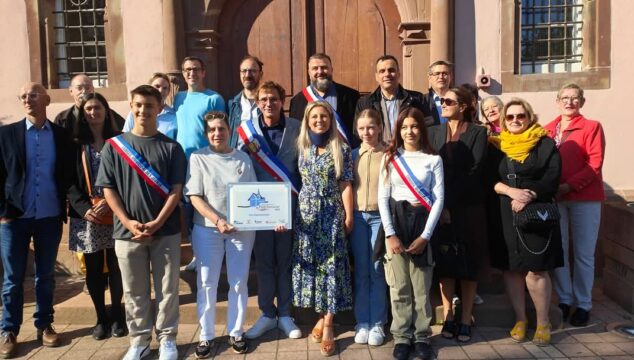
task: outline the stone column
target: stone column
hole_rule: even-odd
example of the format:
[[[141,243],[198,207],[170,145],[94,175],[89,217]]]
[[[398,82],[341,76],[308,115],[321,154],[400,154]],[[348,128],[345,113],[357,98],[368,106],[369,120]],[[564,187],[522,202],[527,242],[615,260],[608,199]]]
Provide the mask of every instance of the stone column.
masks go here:
[[[171,104],[174,95],[184,84],[181,78],[180,62],[184,52],[182,46],[185,40],[183,33],[182,9],[179,1],[175,0],[162,0],[163,48],[163,71],[169,75],[172,80],[172,93],[167,102]]]
[[[431,39],[430,43],[431,47],[430,54],[430,63],[439,60],[445,60],[452,61],[453,57],[453,0],[431,0]]]

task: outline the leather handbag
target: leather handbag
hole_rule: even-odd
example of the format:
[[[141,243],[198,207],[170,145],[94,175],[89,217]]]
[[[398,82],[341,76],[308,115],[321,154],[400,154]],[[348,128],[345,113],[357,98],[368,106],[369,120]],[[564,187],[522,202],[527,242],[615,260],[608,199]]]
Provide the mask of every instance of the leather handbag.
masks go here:
[[[513,215],[513,220],[514,226],[524,230],[547,230],[559,226],[560,214],[557,205],[553,203],[537,202],[531,202],[525,206],[523,210]]]

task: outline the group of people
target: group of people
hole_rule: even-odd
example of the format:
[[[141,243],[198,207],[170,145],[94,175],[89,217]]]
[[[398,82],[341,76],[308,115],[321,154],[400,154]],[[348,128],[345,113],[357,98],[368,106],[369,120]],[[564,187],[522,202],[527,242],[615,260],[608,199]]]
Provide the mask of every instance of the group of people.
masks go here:
[[[595,248],[603,193],[601,172],[605,143],[601,125],[580,115],[585,100],[582,88],[568,83],[558,93],[556,102],[562,114],[543,128],[528,101],[515,98],[504,104],[497,96],[480,101],[465,87],[452,87],[452,63],[437,60],[428,69],[430,89],[426,95],[401,87],[398,59],[388,54],[376,60],[377,90],[367,95],[333,81],[332,60],[320,52],[308,58],[309,85],[291,98],[289,116],[284,115],[285,89],[274,81],[264,81],[263,63],[255,56],[246,56],[238,66],[243,89],[226,104],[219,94],[205,87],[205,61],[187,56],[181,70],[189,89],[176,94],[172,108],[166,104],[171,79],[159,72],[130,92],[130,113],[126,120],[114,112],[86,75],[74,76],[69,90],[76,103],[52,122],[45,115],[50,99],[41,84],[27,83],[18,94],[26,113],[24,120],[0,128],[0,248],[4,270],[0,357],[13,357],[22,320],[24,274],[31,236],[34,244],[36,300],[35,327],[44,347],[61,344],[53,326],[54,267],[63,222],[69,217],[70,250],[85,253],[87,287],[98,318],[91,335],[97,340],[129,334],[130,344],[124,360],[142,359],[149,354],[153,330],[158,338],[160,359],[177,359],[178,299],[181,231],[191,237],[197,275],[197,312],[201,328],[195,353],[199,359],[212,356],[217,288],[224,258],[229,283],[227,321],[228,342],[236,353],[247,353],[250,341],[277,327],[289,338],[303,337],[292,317],[292,307],[315,309],[317,320],[309,335],[326,357],[335,353],[334,315],[352,309],[356,319],[355,342],[382,345],[390,307],[395,359],[429,359],[432,355],[430,343],[432,312],[430,297],[433,274],[438,278],[444,311],[441,336],[463,342],[471,341],[472,311],[479,278],[487,263],[502,270],[517,322],[509,334],[518,343],[526,339],[525,287],[538,313],[533,343],[546,346],[550,341],[551,270],[563,315],[575,326],[584,326],[589,320]],[[292,190],[292,229],[281,224],[270,230],[247,231],[227,221],[227,187],[231,182],[287,182]],[[244,332],[248,293],[247,285],[252,252],[255,257],[260,318]],[[548,226],[526,227],[519,224],[519,215],[537,212],[542,218],[544,209],[559,209]],[[454,319],[453,299],[459,286],[461,315]],[[572,280],[567,250],[573,237],[574,276]],[[110,289],[111,306],[108,312],[103,295]],[[150,304],[151,283],[156,297],[156,311]]]

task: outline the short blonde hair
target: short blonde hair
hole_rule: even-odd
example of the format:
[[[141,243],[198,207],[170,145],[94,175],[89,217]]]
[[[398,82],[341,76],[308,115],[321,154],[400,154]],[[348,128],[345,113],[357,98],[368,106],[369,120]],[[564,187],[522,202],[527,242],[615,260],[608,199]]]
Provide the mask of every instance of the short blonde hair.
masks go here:
[[[514,97],[509,101],[505,104],[502,113],[501,126],[503,131],[508,131],[506,124],[506,114],[509,107],[516,105],[522,106],[529,120],[528,128],[529,127],[538,122],[538,118],[536,114],[535,114],[531,105],[525,100],[521,98]]]

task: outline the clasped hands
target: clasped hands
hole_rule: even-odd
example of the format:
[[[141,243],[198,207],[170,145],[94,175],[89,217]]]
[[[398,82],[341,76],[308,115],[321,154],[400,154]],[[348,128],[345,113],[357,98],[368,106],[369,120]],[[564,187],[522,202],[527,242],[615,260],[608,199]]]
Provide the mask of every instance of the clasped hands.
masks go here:
[[[393,236],[388,237],[386,242],[388,251],[393,254],[400,254],[404,252],[409,253],[415,255],[422,254],[429,241],[420,236],[413,241],[408,248],[404,247],[401,241],[396,235],[391,235]]]
[[[531,202],[537,198],[537,194],[533,191],[528,189],[510,188],[507,192],[507,196],[511,197],[511,207],[514,212],[521,212],[527,204]]]
[[[160,224],[155,220],[145,223],[141,223],[135,220],[129,220],[124,225],[133,235],[132,240],[139,241],[152,236],[160,227]]]

